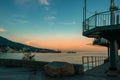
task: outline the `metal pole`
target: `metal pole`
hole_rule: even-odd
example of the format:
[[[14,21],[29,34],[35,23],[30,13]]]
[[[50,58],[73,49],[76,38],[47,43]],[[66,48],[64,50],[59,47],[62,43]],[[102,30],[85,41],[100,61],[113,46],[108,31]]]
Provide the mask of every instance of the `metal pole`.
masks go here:
[[[86,29],[86,20],[85,22],[86,18],[86,0],[84,0],[84,4],[83,11],[83,33]]]
[[[84,25],[86,30],[86,20],[85,22],[86,18],[86,0],[84,0]]]
[[[82,64],[84,69],[84,59],[85,59],[83,55],[82,60]]]
[[[87,55],[87,65],[89,71],[89,57]]]
[[[92,69],[94,67],[93,64],[94,60],[93,62],[93,55],[91,58],[92,65]]]
[[[85,2],[84,3],[85,15],[85,21],[86,19],[86,0],[84,0]]]
[[[96,57],[95,55],[95,68],[97,66],[97,62]]]
[[[111,61],[109,60],[110,58],[110,49],[109,44],[107,48],[108,50],[108,61]]]
[[[109,46],[110,48],[110,70],[117,70],[117,53],[118,51],[117,40],[116,40],[112,38],[111,38]],[[117,7],[115,5],[114,0],[111,0],[110,10],[111,14],[111,18],[110,21],[111,19],[110,24],[113,25],[115,24],[115,12],[117,9]]]
[[[97,12],[95,10],[95,27],[97,27]]]
[[[85,18],[84,11],[84,7],[83,10],[83,33],[85,29]]]
[[[119,15],[117,15],[117,24],[119,24]]]
[[[117,5],[116,7],[114,1],[115,0],[111,0],[110,8],[111,16],[111,25],[114,25],[115,23],[115,11],[119,10],[118,9]]]

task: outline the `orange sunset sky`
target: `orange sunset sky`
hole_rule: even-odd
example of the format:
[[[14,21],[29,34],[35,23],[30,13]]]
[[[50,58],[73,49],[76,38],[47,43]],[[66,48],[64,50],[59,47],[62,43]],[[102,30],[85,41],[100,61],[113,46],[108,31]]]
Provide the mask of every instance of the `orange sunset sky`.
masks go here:
[[[82,28],[83,16],[83,12],[84,0],[0,0],[0,36],[2,36],[8,39],[13,41],[18,42],[37,47],[51,49],[65,51],[82,51],[86,52],[90,51],[94,52],[97,51],[104,52],[106,51],[107,53],[107,47],[95,46],[92,45],[93,39],[82,36]],[[95,13],[95,11],[99,12],[108,11],[109,9],[110,3],[109,5],[109,0],[87,0],[87,18],[91,16]],[[115,0],[118,1],[120,0]],[[92,5],[95,4],[97,5]]]

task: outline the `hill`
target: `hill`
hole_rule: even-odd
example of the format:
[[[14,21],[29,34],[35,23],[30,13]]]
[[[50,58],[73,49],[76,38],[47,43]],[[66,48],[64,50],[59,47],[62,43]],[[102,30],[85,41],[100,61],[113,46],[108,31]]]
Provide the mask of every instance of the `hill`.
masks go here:
[[[31,46],[20,43],[11,41],[12,40],[8,40],[8,39],[1,36],[0,37],[0,53],[12,53],[25,52],[36,52],[41,53],[39,52],[44,53],[56,53],[59,52],[54,50],[48,49],[38,48]]]

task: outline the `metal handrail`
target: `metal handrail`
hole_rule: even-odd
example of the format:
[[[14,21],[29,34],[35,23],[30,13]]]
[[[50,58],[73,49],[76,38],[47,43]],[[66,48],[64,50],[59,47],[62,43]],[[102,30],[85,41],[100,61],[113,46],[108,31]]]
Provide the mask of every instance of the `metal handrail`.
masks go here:
[[[104,11],[106,12],[96,13],[84,21],[83,22],[83,32],[87,31],[96,27],[102,27],[111,25],[110,21],[111,17],[111,12],[109,11]],[[120,24],[120,9],[116,11],[115,12],[116,15],[115,16],[115,25],[116,25]]]
[[[83,56],[82,59],[82,63],[84,67],[85,72],[86,71],[94,68],[100,65],[104,64],[104,60],[108,59],[107,58],[106,56]]]

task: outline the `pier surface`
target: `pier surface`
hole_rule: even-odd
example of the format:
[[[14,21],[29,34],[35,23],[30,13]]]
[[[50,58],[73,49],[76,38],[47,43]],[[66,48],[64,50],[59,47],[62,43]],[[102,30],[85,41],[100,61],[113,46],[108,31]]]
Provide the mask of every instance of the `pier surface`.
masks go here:
[[[31,68],[19,67],[0,67],[0,80],[119,80],[120,78],[120,69],[118,69],[117,73],[116,71],[114,76],[114,72],[112,76],[107,76],[108,72],[109,73],[108,69],[109,67],[109,63],[105,63],[107,64],[102,65],[91,70],[87,71],[83,74],[77,74],[73,76],[63,77],[50,77],[45,74],[43,69],[35,69]],[[118,67],[120,66],[119,64]]]

